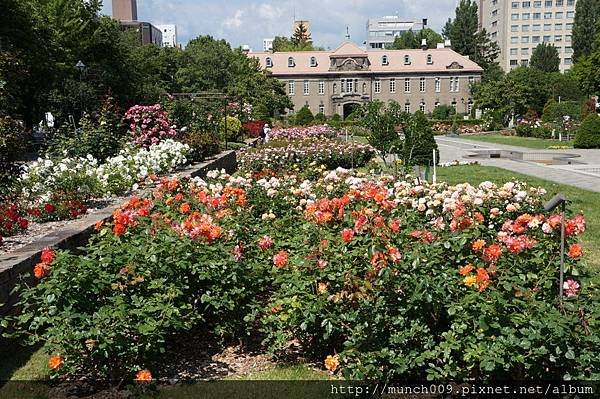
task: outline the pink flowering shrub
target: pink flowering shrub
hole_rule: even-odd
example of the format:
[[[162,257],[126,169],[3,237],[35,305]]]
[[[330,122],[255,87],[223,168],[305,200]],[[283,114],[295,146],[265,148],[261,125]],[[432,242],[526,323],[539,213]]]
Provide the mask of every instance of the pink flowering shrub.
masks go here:
[[[332,127],[325,125],[315,125],[313,126],[303,127],[281,128],[273,129],[270,134],[270,140],[281,140],[285,139],[290,140],[300,140],[308,138],[319,137],[335,138],[337,136],[337,132]]]
[[[140,146],[146,147],[159,142],[165,139],[174,137],[177,133],[174,126],[171,126],[168,113],[162,109],[160,104],[149,106],[136,105],[130,108],[126,113],[123,120],[127,124],[134,143]]]

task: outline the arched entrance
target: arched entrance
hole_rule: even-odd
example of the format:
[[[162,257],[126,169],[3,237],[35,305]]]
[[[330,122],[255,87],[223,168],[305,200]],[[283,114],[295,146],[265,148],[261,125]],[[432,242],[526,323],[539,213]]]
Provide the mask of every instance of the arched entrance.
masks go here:
[[[348,117],[356,108],[360,106],[360,104],[358,103],[347,103],[343,105],[343,118],[344,120],[348,118]]]

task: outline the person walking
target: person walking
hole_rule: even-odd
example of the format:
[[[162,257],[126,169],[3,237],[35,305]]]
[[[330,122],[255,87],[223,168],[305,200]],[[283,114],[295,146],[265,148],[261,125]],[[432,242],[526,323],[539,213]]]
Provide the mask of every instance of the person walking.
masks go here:
[[[265,124],[261,137],[263,139],[263,143],[268,143],[270,139],[270,134],[271,130],[268,124]]]

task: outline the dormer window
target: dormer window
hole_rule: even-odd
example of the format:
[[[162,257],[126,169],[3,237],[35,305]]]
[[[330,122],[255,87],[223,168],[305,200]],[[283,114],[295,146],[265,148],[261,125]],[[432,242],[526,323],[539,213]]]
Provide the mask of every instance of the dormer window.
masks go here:
[[[409,55],[405,55],[404,58],[404,65],[410,65],[411,63],[410,57]]]
[[[431,54],[428,54],[427,57],[427,63],[428,65],[432,65],[433,63],[433,59]]]
[[[273,63],[272,58],[268,57],[266,59],[266,66],[267,68],[271,68],[273,67]]]
[[[383,55],[382,58],[382,65],[387,66],[385,65],[389,65],[389,60],[387,55]]]
[[[315,58],[314,56],[310,58],[310,67],[316,67],[317,65],[317,61],[316,56]]]
[[[293,57],[289,57],[288,60],[288,67],[293,67],[295,66],[295,62]]]

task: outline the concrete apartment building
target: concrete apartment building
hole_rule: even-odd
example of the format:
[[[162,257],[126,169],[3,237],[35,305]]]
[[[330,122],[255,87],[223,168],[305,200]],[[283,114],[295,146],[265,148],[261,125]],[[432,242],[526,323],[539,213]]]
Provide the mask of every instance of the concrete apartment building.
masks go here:
[[[137,0],[112,0],[112,12],[113,18],[122,21],[137,21],[138,17],[137,8]]]
[[[356,106],[374,100],[388,101],[394,100],[403,105],[406,112],[424,111],[429,113],[439,104],[453,105],[459,113],[471,112],[473,102],[470,92],[470,83],[481,79],[482,69],[474,62],[448,48],[405,50],[362,49],[352,42],[347,41],[333,51],[287,52],[272,52],[250,53],[249,55],[258,59],[263,68],[285,83],[288,94],[293,102],[295,112],[307,104],[313,113],[323,113],[327,116],[338,114],[346,118]]]
[[[166,24],[162,25],[157,25],[157,28],[161,31],[162,37],[162,43],[164,47],[174,47],[172,48],[178,47],[177,33],[177,29],[176,25],[172,24]]]
[[[552,44],[558,49],[561,61],[560,66],[561,71],[568,70],[572,64],[572,32],[575,13],[576,0],[529,0],[525,1],[501,0],[479,0],[480,27],[485,28],[493,40],[497,42],[501,51],[498,61],[504,70],[508,71],[520,65],[528,65],[533,50],[541,43]]]
[[[386,16],[379,18],[373,18],[368,20],[366,29],[367,33],[366,47],[369,49],[380,49],[388,47],[393,43],[396,37],[409,30],[418,31],[422,30],[427,24],[426,19],[421,22],[409,21],[401,19],[399,16]]]

